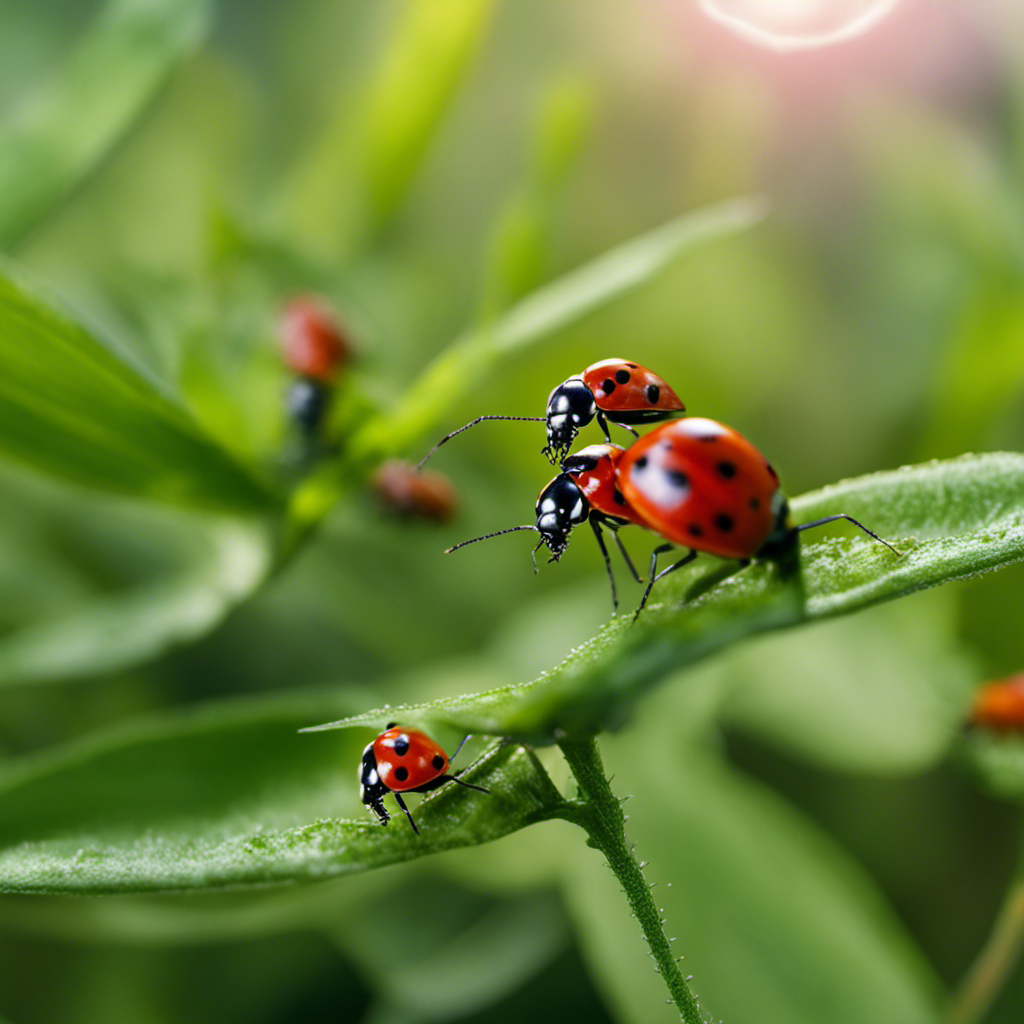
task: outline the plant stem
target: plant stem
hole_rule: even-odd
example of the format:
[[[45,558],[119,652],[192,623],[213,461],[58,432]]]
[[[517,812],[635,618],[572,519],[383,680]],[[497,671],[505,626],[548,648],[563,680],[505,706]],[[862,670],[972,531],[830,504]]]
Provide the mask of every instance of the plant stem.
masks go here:
[[[948,1024],[976,1024],[982,1020],[994,1002],[1017,962],[1024,944],[1024,861],[1022,861],[1009,888],[990,935],[954,996],[947,1019]]]
[[[632,910],[640,925],[657,967],[685,1024],[705,1024],[698,1005],[688,986],[673,952],[648,883],[625,835],[625,818],[620,802],[609,787],[595,738],[562,738],[559,745],[578,783],[585,813],[571,818],[587,831],[589,844],[603,853],[623,888]]]

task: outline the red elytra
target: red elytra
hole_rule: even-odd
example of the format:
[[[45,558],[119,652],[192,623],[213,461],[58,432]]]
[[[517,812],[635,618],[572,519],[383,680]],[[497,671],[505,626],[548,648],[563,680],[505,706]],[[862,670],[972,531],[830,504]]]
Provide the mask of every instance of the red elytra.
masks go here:
[[[1024,673],[1018,673],[1003,680],[987,683],[978,690],[974,697],[969,717],[969,724],[1004,733],[1017,732],[1024,732]]]
[[[580,429],[596,419],[608,443],[612,443],[607,423],[616,423],[637,436],[631,425],[658,421],[685,414],[685,406],[674,390],[663,378],[637,363],[613,357],[591,365],[579,374],[567,379],[549,394],[545,416],[483,415],[448,434],[435,445],[419,463],[420,469],[440,446],[467,429],[487,420],[538,421],[547,424],[547,443],[542,450],[555,464],[564,457]]]
[[[361,799],[377,816],[385,826],[391,818],[383,803],[383,797],[390,791],[406,815],[414,831],[418,834],[419,830],[401,794],[407,792],[428,792],[449,782],[487,793],[487,788],[468,783],[454,775],[446,774],[450,761],[441,746],[423,732],[396,727],[396,723],[390,723],[384,731],[364,749],[360,771]],[[455,757],[468,737],[467,735],[454,753]]]
[[[349,337],[326,301],[312,295],[300,295],[290,300],[285,307],[280,320],[280,331],[284,359],[289,368],[299,375],[326,383],[333,382],[340,369],[350,358],[351,350]]]
[[[789,527],[788,510],[776,473],[764,456],[740,433],[706,418],[689,418],[652,431],[629,448],[618,463],[618,480],[624,497],[645,525],[673,543],[730,559],[754,558],[774,535],[779,540]]]
[[[426,520],[439,523],[449,521],[455,513],[458,503],[458,496],[454,487],[444,475],[427,470],[420,473],[412,463],[401,460],[388,460],[380,465],[371,478],[371,486],[377,497],[386,509],[402,517]]]

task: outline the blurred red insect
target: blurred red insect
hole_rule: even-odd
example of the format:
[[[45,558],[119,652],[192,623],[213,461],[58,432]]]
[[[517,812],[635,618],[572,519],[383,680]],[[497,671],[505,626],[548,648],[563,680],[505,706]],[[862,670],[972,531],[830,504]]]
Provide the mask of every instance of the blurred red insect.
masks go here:
[[[371,478],[371,488],[385,508],[401,517],[420,519],[438,523],[448,522],[454,517],[458,504],[458,494],[448,478],[439,473],[428,471],[419,472],[412,463],[401,460],[389,460],[380,465]]]
[[[308,437],[314,437],[321,429],[329,409],[334,387],[343,368],[351,361],[352,351],[349,335],[327,302],[317,296],[306,294],[293,297],[284,307],[279,326],[284,362],[297,376],[289,388],[287,402],[290,416]]]
[[[990,682],[981,687],[975,695],[968,719],[970,725],[986,728],[1000,733],[1024,732],[1024,673],[1018,673],[1003,680]]]

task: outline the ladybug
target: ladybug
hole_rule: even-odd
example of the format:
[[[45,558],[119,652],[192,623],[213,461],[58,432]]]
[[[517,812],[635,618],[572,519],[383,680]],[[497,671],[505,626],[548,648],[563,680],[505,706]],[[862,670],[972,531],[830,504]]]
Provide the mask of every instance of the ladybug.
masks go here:
[[[290,386],[287,395],[288,414],[308,438],[315,437],[321,430],[331,403],[333,388],[340,371],[351,359],[351,345],[348,335],[324,300],[312,295],[299,295],[290,300],[284,308],[279,327],[284,362],[297,376]]]
[[[969,725],[983,727],[1000,733],[1024,732],[1024,673],[1018,673],[1004,680],[989,683],[980,688],[975,695],[968,721]]]
[[[701,551],[748,564],[754,558],[774,560],[786,574],[796,570],[799,532],[841,519],[849,521],[900,556],[900,552],[849,514],[839,513],[798,525],[792,523],[787,499],[771,464],[749,441],[733,429],[710,419],[694,418],[662,425],[633,444],[618,461],[617,478],[623,496],[645,525],[669,541],[652,552],[648,582],[636,614],[643,609],[655,581],[693,561]],[[657,558],[676,545],[691,548],[687,555],[658,573]]]
[[[473,542],[501,534],[521,530],[535,530],[541,535],[534,552],[544,543],[551,552],[550,562],[557,562],[568,548],[570,531],[583,522],[590,523],[604,559],[610,583],[614,609],[618,607],[617,590],[609,556],[601,529],[603,525],[611,531],[625,562],[638,583],[643,582],[622,542],[618,532],[621,527],[631,524],[646,525],[628,505],[616,481],[616,467],[626,449],[610,443],[592,445],[575,453],[563,461],[561,473],[552,479],[541,492],[536,503],[537,524],[513,527],[461,542],[448,549],[448,553]]]
[[[412,463],[399,460],[388,460],[379,466],[371,478],[371,487],[384,507],[394,513],[405,518],[415,518],[441,523],[447,522],[454,516],[458,501],[456,490],[445,476],[430,471],[418,472]]]
[[[557,476],[538,499],[538,525],[514,527],[487,536],[524,529],[537,529],[558,558],[568,543],[568,532],[585,518],[586,500],[601,514],[619,519],[616,529],[630,522],[650,529],[669,541],[653,551],[645,591],[633,619],[640,614],[656,581],[694,560],[701,551],[748,564],[754,558],[775,560],[786,574],[796,570],[799,532],[841,519],[849,520],[900,557],[900,552],[850,515],[839,513],[796,526],[791,523],[788,503],[772,466],[749,441],[727,426],[708,419],[690,418],[663,424],[624,450],[612,445],[584,449],[578,456],[599,448],[618,449],[592,469]],[[677,545],[690,548],[688,554],[660,572],[656,569],[659,557]],[[556,487],[566,496],[551,509],[552,519],[542,523],[543,499]],[[575,484],[581,500],[580,507],[562,478],[567,477]],[[576,466],[573,455],[562,466]]]
[[[637,363],[615,358],[601,361],[588,367],[580,374],[569,378],[553,390],[549,396],[545,417],[485,415],[444,436],[419,463],[420,469],[439,447],[458,434],[483,421],[491,420],[542,421],[547,423],[547,443],[542,450],[554,465],[564,458],[580,429],[595,419],[611,445],[608,422],[616,423],[638,436],[632,425],[650,423],[683,415],[686,408],[674,390],[660,377]]]
[[[393,793],[399,806],[406,814],[414,831],[418,834],[419,830],[401,794],[405,792],[427,792],[451,782],[485,793],[490,792],[486,788],[468,783],[454,775],[446,774],[451,761],[440,746],[423,732],[400,728],[393,722],[364,749],[360,771],[361,799],[377,816],[385,826],[391,817],[382,800],[388,792]],[[469,737],[467,735],[453,754],[453,759]]]

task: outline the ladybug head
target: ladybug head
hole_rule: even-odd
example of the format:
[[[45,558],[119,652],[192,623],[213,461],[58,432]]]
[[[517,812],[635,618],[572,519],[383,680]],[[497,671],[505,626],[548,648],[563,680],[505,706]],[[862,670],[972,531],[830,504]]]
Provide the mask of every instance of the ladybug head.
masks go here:
[[[373,742],[364,749],[360,771],[360,794],[362,802],[370,807],[377,815],[383,824],[387,824],[390,816],[383,803],[383,797],[389,791],[380,778]]]
[[[568,547],[570,533],[573,527],[587,520],[590,510],[589,503],[578,485],[568,473],[561,473],[539,495],[536,506],[537,522],[536,526],[543,542],[552,553],[552,561],[557,561]]]
[[[569,449],[580,428],[591,422],[597,412],[594,395],[580,377],[569,379],[553,390],[548,400],[546,415],[548,442],[544,450],[552,456],[552,461],[556,461],[560,455]]]

